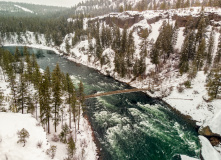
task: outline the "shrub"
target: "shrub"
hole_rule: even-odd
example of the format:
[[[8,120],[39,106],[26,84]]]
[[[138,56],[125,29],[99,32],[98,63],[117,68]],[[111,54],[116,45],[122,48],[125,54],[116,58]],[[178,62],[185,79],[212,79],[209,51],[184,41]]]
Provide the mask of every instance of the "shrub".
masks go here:
[[[59,140],[59,138],[55,133],[51,139],[53,142],[58,142]]]
[[[22,130],[17,132],[19,140],[18,139],[17,143],[24,143],[24,147],[23,145],[24,148],[26,142],[27,142],[26,138],[30,138],[28,137],[30,136],[28,131],[27,130],[23,128]]]
[[[180,83],[177,87],[178,92],[181,93],[184,91],[184,88]]]
[[[62,128],[62,130],[60,134],[59,135],[60,141],[64,143],[67,143],[67,137],[66,139],[68,132],[69,134],[69,128],[66,122],[65,124]]]
[[[47,148],[46,154],[48,155],[53,159],[55,157],[57,146],[52,145],[48,150]]]
[[[37,146],[37,148],[41,148],[42,146],[43,141],[42,143],[42,141],[38,141]]]
[[[184,84],[185,87],[187,88],[191,88],[191,82],[189,81],[185,81]]]

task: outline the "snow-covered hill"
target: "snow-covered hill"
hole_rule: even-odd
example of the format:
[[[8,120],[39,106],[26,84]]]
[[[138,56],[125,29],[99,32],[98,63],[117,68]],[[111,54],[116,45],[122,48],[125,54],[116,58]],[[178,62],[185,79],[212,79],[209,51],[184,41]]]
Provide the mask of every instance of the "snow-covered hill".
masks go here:
[[[38,123],[35,118],[31,117],[31,115],[23,115],[19,113],[8,113],[0,112],[0,159],[3,160],[11,159],[16,160],[31,160],[29,159],[36,160],[50,160],[51,158],[47,155],[46,154],[46,150],[50,148],[50,145],[47,140],[46,135],[46,134],[41,126],[38,126]],[[28,138],[26,143],[24,147],[23,148],[23,144],[17,143],[18,139],[19,139],[17,133],[19,131],[24,128],[29,132],[30,137]],[[36,146],[39,143],[41,143],[41,147]]]

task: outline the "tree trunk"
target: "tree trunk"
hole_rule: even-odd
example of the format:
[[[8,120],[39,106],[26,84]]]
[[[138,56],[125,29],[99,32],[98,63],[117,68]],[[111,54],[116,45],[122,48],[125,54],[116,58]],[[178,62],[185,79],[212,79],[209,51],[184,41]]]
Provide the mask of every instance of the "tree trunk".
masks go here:
[[[72,111],[71,106],[71,99],[70,101],[71,98],[69,93],[69,126],[71,130],[71,115]]]
[[[56,127],[57,126],[56,119],[56,109],[57,107],[55,103],[55,123],[54,121],[55,127],[55,132],[57,132]]]
[[[36,103],[36,120],[38,120],[37,111],[37,100]]]
[[[48,116],[48,134],[50,134],[50,118]]]
[[[79,129],[80,117],[80,115],[81,103],[79,105],[79,110],[78,123],[78,131]]]

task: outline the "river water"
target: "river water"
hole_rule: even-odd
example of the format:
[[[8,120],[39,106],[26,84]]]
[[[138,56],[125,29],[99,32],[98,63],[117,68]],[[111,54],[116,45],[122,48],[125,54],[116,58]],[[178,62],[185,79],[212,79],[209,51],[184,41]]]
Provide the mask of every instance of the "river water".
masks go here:
[[[196,130],[180,117],[173,112],[161,101],[152,98],[141,92],[137,93],[130,93],[108,96],[101,97],[90,99],[85,101],[86,108],[85,112],[88,116],[101,150],[101,159],[108,160],[178,160],[180,153],[192,157],[199,157],[199,150],[200,146]],[[52,51],[42,50],[41,49],[29,48],[29,53],[40,53],[45,56],[38,58],[38,62],[41,68],[44,69],[49,66],[51,70],[55,67],[56,63],[59,63],[61,70],[67,74],[68,72],[76,85],[81,79],[84,84],[85,90],[85,94],[92,94],[98,92],[112,91],[121,89],[128,89],[132,87],[117,81],[112,78],[105,76],[94,70],[82,65],[77,64],[59,56]],[[15,51],[15,47],[7,47],[5,48],[13,52]],[[23,46],[18,48],[22,50]]]

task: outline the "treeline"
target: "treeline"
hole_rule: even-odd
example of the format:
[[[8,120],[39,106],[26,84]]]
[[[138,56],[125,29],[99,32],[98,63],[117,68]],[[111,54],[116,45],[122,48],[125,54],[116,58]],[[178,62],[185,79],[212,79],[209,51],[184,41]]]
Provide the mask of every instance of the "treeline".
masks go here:
[[[57,12],[62,12],[66,10],[67,10],[67,8],[61,7],[52,6],[40,5],[33,4],[27,3],[9,2],[1,1],[0,4],[0,15],[8,17],[8,16],[13,17],[28,17],[39,16],[52,15],[56,13]],[[32,11],[33,11],[33,13],[27,12],[21,9],[14,5],[17,5],[28,9]]]
[[[69,129],[73,128],[71,127],[72,119],[75,125],[75,135],[78,127],[79,130],[79,123],[81,112],[83,106],[84,100],[84,88],[82,82],[79,83],[79,87],[75,89],[75,87],[69,75],[70,74],[64,74],[60,69],[58,63],[51,73],[48,66],[42,74],[37,63],[36,58],[34,54],[30,55],[27,50],[27,47],[24,47],[23,57],[17,47],[14,55],[5,50],[0,49],[0,64],[3,71],[4,78],[8,82],[11,89],[11,94],[12,98],[10,104],[10,110],[13,112],[30,113],[40,118],[40,121],[43,126],[46,126],[48,133],[50,133],[50,123],[52,120],[56,132],[61,120],[63,126],[63,114],[66,109],[69,113]],[[65,108],[65,104],[69,107]]]
[[[219,0],[203,0],[202,2],[199,0],[175,0],[177,1],[172,3],[170,0],[158,0],[160,1],[154,0],[140,0],[134,7],[132,3],[126,3],[128,2],[124,1],[124,6],[120,6],[119,10],[120,12],[130,10],[144,11],[145,10],[159,10],[176,9],[180,8],[197,7],[221,7],[221,1]]]
[[[18,40],[22,38],[20,38],[23,34],[25,37],[26,31],[34,32],[35,34],[35,39],[38,40],[38,34],[44,34],[46,39],[46,43],[49,44],[51,40],[57,46],[58,46],[62,43],[64,38],[67,34],[72,33],[76,30],[82,30],[83,28],[83,15],[78,17],[75,17],[75,22],[71,21],[72,22],[68,22],[66,18],[62,17],[60,18],[52,18],[52,19],[45,17],[47,18],[41,17],[16,17],[12,18],[6,17],[0,17],[1,24],[0,27],[1,32],[0,33],[0,43],[6,36],[6,39],[10,39],[11,36],[16,35],[18,36]]]

